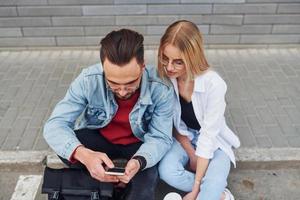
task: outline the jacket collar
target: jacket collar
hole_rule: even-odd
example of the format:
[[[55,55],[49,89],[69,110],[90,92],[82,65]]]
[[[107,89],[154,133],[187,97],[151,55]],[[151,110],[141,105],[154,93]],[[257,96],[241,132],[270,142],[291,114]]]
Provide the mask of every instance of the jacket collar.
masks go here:
[[[148,72],[146,68],[145,68],[142,75],[141,86],[140,100],[141,104],[147,105],[151,105],[153,103],[151,98],[151,94],[149,86],[149,81]]]
[[[206,90],[205,86],[205,82],[204,75],[199,75],[201,76],[197,76],[195,79],[194,84],[195,82],[194,88],[194,92],[205,92]]]
[[[204,75],[201,75],[196,77],[194,82],[195,86],[194,84],[194,89],[193,93],[196,92],[200,92],[198,93],[204,92],[206,91],[205,84],[205,79]],[[178,95],[178,89],[177,80],[176,78],[172,78],[171,81],[174,87],[175,91],[178,97],[179,93]]]

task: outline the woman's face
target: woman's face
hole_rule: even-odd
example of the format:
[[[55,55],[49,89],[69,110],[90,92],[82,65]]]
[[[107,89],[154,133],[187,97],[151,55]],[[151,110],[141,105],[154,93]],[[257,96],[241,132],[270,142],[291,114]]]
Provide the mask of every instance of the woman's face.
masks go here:
[[[164,68],[164,69],[166,73],[169,78],[177,78],[181,76],[186,74],[186,67],[181,54],[180,50],[172,45],[168,44],[164,49],[162,53],[162,56],[159,60]]]

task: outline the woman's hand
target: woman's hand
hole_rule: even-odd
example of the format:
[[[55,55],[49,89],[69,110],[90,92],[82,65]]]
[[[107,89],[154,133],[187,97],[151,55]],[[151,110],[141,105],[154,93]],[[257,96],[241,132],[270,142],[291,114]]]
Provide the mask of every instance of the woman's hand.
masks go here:
[[[193,191],[187,194],[183,197],[183,200],[196,200],[197,196],[199,192],[195,191]]]
[[[192,191],[184,196],[183,199],[184,200],[196,200],[197,197],[200,191],[200,182],[202,181],[196,181],[196,179],[192,190]]]

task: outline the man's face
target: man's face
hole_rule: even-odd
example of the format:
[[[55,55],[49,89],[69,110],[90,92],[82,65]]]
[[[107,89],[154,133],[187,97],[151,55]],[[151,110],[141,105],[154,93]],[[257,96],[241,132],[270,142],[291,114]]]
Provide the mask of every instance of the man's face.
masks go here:
[[[142,65],[138,64],[136,58],[132,58],[131,61],[123,66],[119,66],[112,63],[107,59],[104,60],[103,65],[105,76],[106,81],[109,87],[115,95],[117,97],[120,99],[127,99],[131,97],[136,91],[139,88],[143,70],[144,69],[144,65]]]

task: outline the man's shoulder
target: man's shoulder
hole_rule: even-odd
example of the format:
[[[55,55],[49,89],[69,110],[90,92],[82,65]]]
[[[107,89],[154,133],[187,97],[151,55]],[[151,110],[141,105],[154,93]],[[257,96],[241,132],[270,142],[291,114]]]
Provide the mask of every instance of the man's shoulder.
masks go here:
[[[146,70],[148,78],[149,81],[151,82],[155,82],[159,84],[164,85],[168,87],[172,86],[171,85],[169,81],[163,80],[159,77],[157,69],[154,65],[147,65]]]
[[[171,82],[167,80],[162,80],[159,76],[157,70],[158,69],[154,66],[147,66],[146,70],[148,78],[148,85],[150,89],[151,97],[153,102],[160,103],[165,101],[169,101],[170,98],[173,94],[173,87]]]
[[[96,63],[98,64],[95,64],[83,69],[82,72],[85,78],[86,77],[96,75],[102,75],[103,73],[103,69],[101,64],[100,63]]]
[[[147,73],[148,71],[149,77],[154,77],[158,76],[156,68],[154,65],[146,65],[145,71],[146,69]]]

